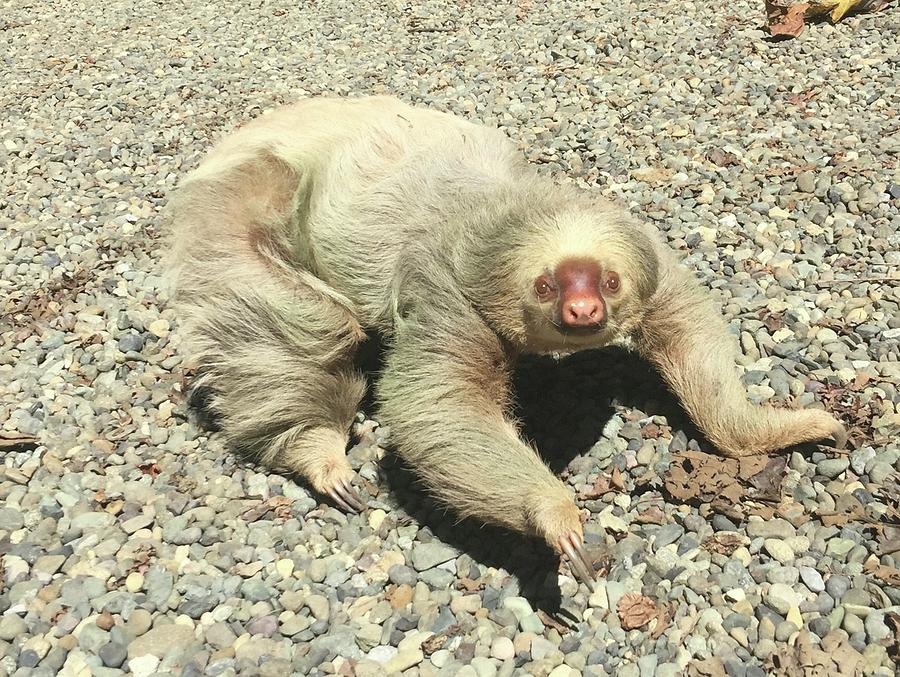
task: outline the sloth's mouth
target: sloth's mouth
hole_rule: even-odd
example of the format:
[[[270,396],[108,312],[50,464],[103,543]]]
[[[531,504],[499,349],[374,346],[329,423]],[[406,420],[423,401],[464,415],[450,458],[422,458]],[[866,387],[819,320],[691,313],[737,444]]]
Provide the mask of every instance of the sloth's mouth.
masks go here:
[[[594,324],[579,326],[571,326],[558,323],[557,327],[561,333],[571,336],[592,336],[602,331],[606,326],[606,321],[602,321]]]

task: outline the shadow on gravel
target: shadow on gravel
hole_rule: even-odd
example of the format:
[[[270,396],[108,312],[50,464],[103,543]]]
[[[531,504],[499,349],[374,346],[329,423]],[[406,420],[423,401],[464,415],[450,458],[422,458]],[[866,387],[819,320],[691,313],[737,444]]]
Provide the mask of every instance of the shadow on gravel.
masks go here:
[[[515,416],[522,422],[522,435],[533,443],[554,472],[562,474],[576,457],[588,454],[618,405],[633,407],[648,415],[664,415],[673,430],[683,429],[690,439],[703,439],[650,363],[625,350],[608,348],[594,351],[583,351],[560,360],[542,356],[528,356],[517,366],[513,379],[516,402]],[[417,486],[414,475],[390,452],[382,462],[382,475],[389,491],[401,509],[440,540],[468,554],[483,565],[504,568],[517,578],[521,595],[529,599],[533,607],[566,617],[561,608],[561,594],[556,581],[558,557],[543,541],[468,520],[461,521],[438,505]],[[356,358],[356,366],[374,383],[383,365],[383,344],[377,337],[362,346]],[[208,407],[210,393],[202,388],[189,389],[188,401],[200,426],[210,431],[218,430],[217,422]],[[370,413],[375,409],[371,386],[360,408]],[[458,572],[460,578],[469,578],[469,572]],[[293,477],[296,482],[306,485],[300,477]]]
[[[515,414],[522,423],[522,434],[533,443],[554,472],[562,473],[577,456],[586,454],[597,441],[618,404],[634,407],[650,415],[664,415],[673,429],[683,428],[690,439],[699,436],[682,409],[652,366],[632,353],[619,349],[580,352],[561,360],[545,357],[528,357],[518,365],[513,380],[517,405]],[[468,520],[461,521],[440,507],[418,487],[414,475],[395,456],[388,454],[382,463],[384,481],[399,506],[420,525],[442,541],[466,553],[483,565],[504,568],[518,579],[521,595],[529,599],[533,607],[566,618],[556,577],[558,557],[543,541]],[[371,380],[377,377],[378,369],[364,369]],[[460,578],[468,578],[468,572],[457,572]]]

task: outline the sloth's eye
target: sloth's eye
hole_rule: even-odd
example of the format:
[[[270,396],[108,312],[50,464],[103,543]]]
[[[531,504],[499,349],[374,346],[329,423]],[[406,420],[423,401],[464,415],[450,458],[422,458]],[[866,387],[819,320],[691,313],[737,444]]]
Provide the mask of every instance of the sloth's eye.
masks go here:
[[[555,293],[555,288],[549,279],[543,276],[536,279],[534,285],[535,291],[539,298],[546,299]]]
[[[619,290],[620,286],[620,280],[618,274],[614,272],[609,272],[607,275],[605,285],[608,291],[615,292]]]

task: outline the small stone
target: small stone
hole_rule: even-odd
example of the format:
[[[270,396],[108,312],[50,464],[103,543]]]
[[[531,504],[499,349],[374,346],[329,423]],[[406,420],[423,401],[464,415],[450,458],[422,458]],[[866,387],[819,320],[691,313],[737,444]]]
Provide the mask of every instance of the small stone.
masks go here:
[[[821,574],[816,570],[810,567],[800,567],[799,570],[800,578],[809,590],[817,593],[825,590],[825,584]]]
[[[680,539],[685,533],[684,528],[678,524],[667,524],[660,527],[655,536],[654,541],[654,547],[658,550]]]
[[[779,518],[768,520],[764,520],[752,518],[747,523],[746,529],[748,537],[753,538],[761,537],[764,538],[786,539],[796,535],[796,528],[786,520]]]
[[[816,181],[816,177],[814,173],[810,171],[803,171],[797,177],[797,187],[800,192],[809,193],[815,192]]]
[[[850,460],[844,456],[840,458],[829,458],[819,462],[817,466],[818,473],[830,479],[834,479],[848,468],[850,464]]]
[[[294,562],[290,559],[286,558],[282,558],[277,560],[275,567],[277,572],[283,579],[287,579],[291,577],[294,570]]]
[[[397,648],[393,646],[386,646],[385,645],[372,647],[367,654],[367,658],[376,662],[384,664],[388,662],[398,654]]]
[[[139,608],[132,612],[128,619],[127,625],[128,629],[132,636],[137,637],[141,636],[149,630],[152,624],[152,616],[148,611],[142,608]]]
[[[170,323],[164,319],[159,319],[150,323],[147,328],[150,333],[159,338],[162,338],[169,335],[170,329]]]
[[[252,635],[262,635],[268,637],[272,636],[278,630],[278,621],[273,615],[267,615],[259,618],[255,619],[248,624],[246,630]]]
[[[416,571],[424,571],[432,568],[456,558],[459,554],[457,550],[451,547],[438,542],[432,542],[417,544],[413,546],[411,554],[411,562]]]
[[[538,636],[533,639],[531,643],[531,656],[533,660],[537,661],[541,660],[551,653],[558,650],[557,645],[542,637]]]
[[[388,575],[391,582],[400,585],[414,586],[418,580],[418,577],[414,569],[405,565],[399,564],[395,564],[389,568]]]
[[[155,518],[151,515],[141,514],[127,520],[121,524],[122,529],[128,534],[132,534],[153,524]]]
[[[306,630],[310,627],[311,623],[310,619],[304,616],[299,616],[295,614],[281,619],[279,627],[279,632],[286,637],[292,637]],[[324,623],[324,621],[315,621],[318,623]],[[290,614],[291,612],[286,612]]]
[[[144,581],[144,576],[139,572],[130,572],[126,578],[125,583],[126,590],[132,593],[138,592],[143,589]]]
[[[88,624],[81,628],[78,638],[79,647],[87,653],[94,654],[98,652],[101,647],[109,641],[109,633],[104,631],[95,624]]]
[[[318,620],[328,620],[330,613],[330,603],[326,597],[319,595],[310,595],[305,599],[305,604],[314,618]]]
[[[8,642],[11,642],[27,633],[27,626],[24,620],[13,614],[0,617],[0,640]]]
[[[111,668],[118,668],[124,663],[127,656],[127,649],[125,645],[119,642],[111,641],[100,648],[98,654],[104,666]]]
[[[530,632],[536,634],[541,634],[544,630],[544,626],[537,614],[531,614],[520,619],[519,624],[520,627],[523,632]]]
[[[892,465],[883,461],[877,461],[872,464],[868,471],[869,481],[875,484],[882,484],[893,474],[894,470]]]
[[[864,632],[865,628],[862,619],[855,615],[850,613],[846,613],[843,618],[842,627],[851,635],[858,632]]]
[[[152,655],[144,655],[128,660],[128,668],[134,677],[148,677],[156,672],[156,668],[160,665],[160,658]]]
[[[205,632],[205,638],[208,643],[217,649],[221,649],[232,646],[238,637],[235,634],[225,622],[216,622],[209,626]]]
[[[799,628],[793,623],[786,620],[777,624],[774,636],[777,641],[781,642],[785,642],[789,639],[791,635],[798,631]]]
[[[827,618],[823,617],[819,617],[810,621],[809,626],[810,631],[817,635],[820,639],[831,631],[831,624]]]
[[[454,614],[458,614],[462,612],[473,613],[481,608],[481,597],[478,595],[465,595],[463,596],[455,597],[451,600],[450,605],[451,610]]]
[[[370,512],[368,516],[368,522],[373,531],[378,531],[385,518],[387,514],[384,510],[380,509],[375,509]]]
[[[474,671],[477,677],[495,677],[497,670],[494,660],[488,657],[478,656],[474,656],[469,664]]]
[[[595,584],[595,587],[589,598],[588,603],[592,608],[610,609],[605,582],[599,579]]]
[[[839,561],[843,561],[851,550],[856,546],[855,542],[849,539],[835,537],[827,541],[826,554]]]
[[[792,561],[795,557],[794,551],[784,541],[772,538],[764,540],[764,548],[771,557],[781,563],[786,563]]]
[[[67,558],[63,555],[45,555],[38,558],[34,563],[33,570],[36,573],[42,573],[51,576],[59,571]]]
[[[192,628],[181,624],[170,624],[153,627],[142,636],[137,638],[128,645],[128,657],[132,659],[148,655],[162,658],[169,651],[176,647],[184,647],[194,641],[194,632]]]
[[[117,343],[117,348],[124,353],[135,352],[140,353],[144,347],[144,338],[139,334],[133,333],[129,333],[120,337]]]
[[[888,639],[892,636],[892,631],[884,621],[885,613],[879,610],[869,613],[866,617],[864,623],[866,634],[870,642],[881,642]]]
[[[41,659],[35,651],[29,649],[25,649],[20,652],[17,663],[19,668],[33,668],[37,666]]]
[[[604,510],[597,515],[597,524],[605,530],[620,533],[628,533],[628,525],[623,519],[613,514],[611,507]]]
[[[424,654],[420,649],[398,652],[398,653],[382,665],[386,673],[393,674],[402,672],[421,663],[424,659]]]
[[[789,585],[781,583],[777,583],[769,586],[765,596],[767,604],[777,612],[783,616],[787,614],[791,607],[799,606],[801,600],[800,597]]]
[[[491,645],[491,656],[501,661],[511,660],[515,655],[515,651],[513,643],[511,639],[501,636],[499,636],[494,638]]]

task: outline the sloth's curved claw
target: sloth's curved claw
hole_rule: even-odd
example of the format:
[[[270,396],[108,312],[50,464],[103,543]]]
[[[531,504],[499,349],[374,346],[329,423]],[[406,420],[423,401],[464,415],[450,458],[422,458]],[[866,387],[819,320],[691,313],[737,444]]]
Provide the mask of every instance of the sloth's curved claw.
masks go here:
[[[839,422],[835,421],[832,431],[831,437],[834,442],[834,447],[841,450],[846,449],[849,438],[848,433],[844,425]]]
[[[589,589],[593,589],[593,583],[596,579],[596,575],[591,562],[584,550],[581,539],[574,531],[568,531],[559,538],[557,542],[560,551],[567,559],[572,572],[578,580],[586,585]]]
[[[348,512],[355,513],[365,512],[366,506],[361,499],[358,493],[346,479],[342,479],[337,481],[331,488],[327,490],[327,493],[338,506]]]

